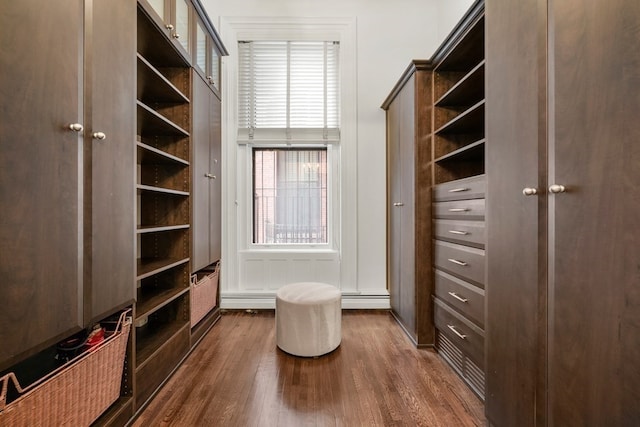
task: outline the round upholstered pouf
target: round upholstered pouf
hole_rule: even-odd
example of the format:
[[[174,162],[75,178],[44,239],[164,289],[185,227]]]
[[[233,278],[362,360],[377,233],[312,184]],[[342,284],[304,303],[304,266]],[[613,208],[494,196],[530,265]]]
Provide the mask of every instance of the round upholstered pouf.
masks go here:
[[[319,356],[330,352],[337,348],[341,341],[341,293],[336,287],[322,283],[305,282],[285,285],[278,290],[276,297],[276,336],[277,346],[287,353],[298,356],[309,357]]]

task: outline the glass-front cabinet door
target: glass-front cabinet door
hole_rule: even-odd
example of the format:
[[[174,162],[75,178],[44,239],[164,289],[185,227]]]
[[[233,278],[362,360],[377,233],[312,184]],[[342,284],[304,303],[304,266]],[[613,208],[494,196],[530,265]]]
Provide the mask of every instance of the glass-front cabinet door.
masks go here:
[[[147,2],[151,7],[157,14],[165,23],[169,21],[168,16],[168,11],[167,4],[166,0],[147,0]]]
[[[209,42],[209,58],[210,62],[209,67],[209,80],[210,84],[214,85],[217,90],[220,91],[220,54],[215,45],[212,39],[210,37]]]
[[[174,37],[189,55],[191,52],[189,40],[191,31],[190,21],[191,9],[189,0],[175,0],[174,11],[174,20],[175,32],[171,35]]]
[[[201,22],[198,20],[196,23],[195,50],[195,55],[194,61],[196,66],[203,76],[207,76],[207,51],[208,37],[206,32]]]

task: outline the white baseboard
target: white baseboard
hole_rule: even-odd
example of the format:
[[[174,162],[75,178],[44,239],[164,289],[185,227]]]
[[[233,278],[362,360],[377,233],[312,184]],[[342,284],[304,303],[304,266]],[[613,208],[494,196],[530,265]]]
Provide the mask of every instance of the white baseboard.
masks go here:
[[[275,294],[221,294],[221,309],[275,309]],[[342,309],[390,309],[389,295],[381,295],[343,294],[342,299]]]

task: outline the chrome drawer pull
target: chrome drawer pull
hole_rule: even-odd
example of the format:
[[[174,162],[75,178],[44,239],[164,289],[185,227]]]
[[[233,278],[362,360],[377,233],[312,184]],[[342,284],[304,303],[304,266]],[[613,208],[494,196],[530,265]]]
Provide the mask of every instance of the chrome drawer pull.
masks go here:
[[[458,331],[455,327],[456,326],[451,325],[447,325],[448,328],[460,338],[462,339],[466,339],[466,335],[463,334]]]
[[[461,187],[463,188],[455,188],[447,191],[450,193],[454,193],[468,191],[471,189],[469,188]]]
[[[465,303],[469,300],[460,296],[454,292],[449,292],[447,293],[456,299],[464,303]]]
[[[452,208],[447,211],[451,212],[466,212],[470,210],[469,208]]]
[[[455,264],[462,266],[467,266],[468,264],[466,262],[457,260],[455,259],[449,259],[447,260]]]
[[[447,231],[452,234],[461,235],[467,235],[470,233],[465,231],[452,230]]]

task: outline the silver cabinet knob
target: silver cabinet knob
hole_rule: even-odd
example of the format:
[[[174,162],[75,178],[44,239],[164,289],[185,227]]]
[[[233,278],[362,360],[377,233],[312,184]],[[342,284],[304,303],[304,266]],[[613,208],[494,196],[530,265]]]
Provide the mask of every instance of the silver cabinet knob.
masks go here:
[[[212,179],[216,179],[216,176],[212,174],[208,173],[206,173],[203,175],[207,178]]]
[[[549,187],[549,192],[554,194],[563,193],[566,191],[566,187],[562,185],[554,184]]]
[[[393,206],[398,207],[404,206],[404,203],[400,202],[395,202],[397,203],[393,203]]]
[[[73,123],[69,125],[69,129],[76,132],[81,132],[83,131],[83,127],[81,124],[77,123]]]
[[[539,194],[536,188],[531,188],[527,187],[522,190],[523,195],[528,196]]]
[[[102,132],[94,132],[92,135],[93,139],[100,140],[105,140],[106,138],[106,134]]]
[[[165,24],[165,28],[169,30],[173,30],[174,28],[175,27],[171,24],[167,24],[166,26]]]
[[[180,34],[177,33],[173,33],[172,36],[173,38],[178,39],[180,38]]]

